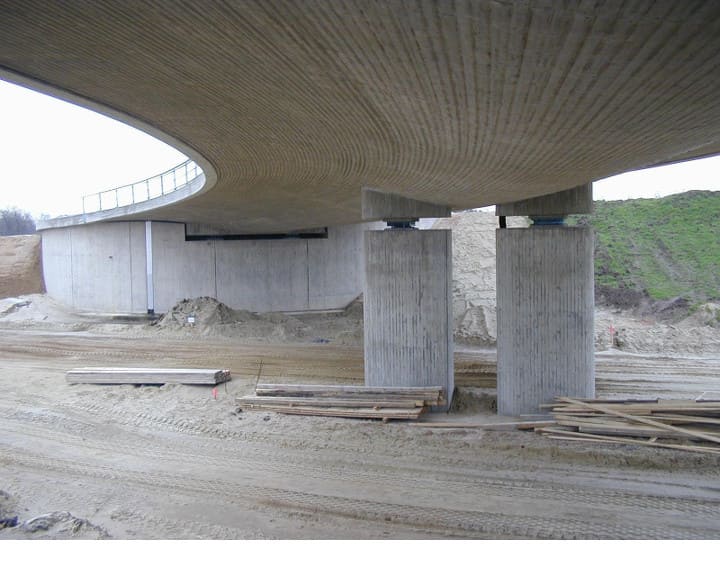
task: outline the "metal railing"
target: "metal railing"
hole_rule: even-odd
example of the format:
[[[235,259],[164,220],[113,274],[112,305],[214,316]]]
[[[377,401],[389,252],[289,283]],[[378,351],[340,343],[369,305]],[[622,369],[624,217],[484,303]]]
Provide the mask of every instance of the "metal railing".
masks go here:
[[[113,209],[157,198],[175,192],[188,184],[203,174],[202,170],[193,160],[189,159],[169,170],[140,181],[115,188],[83,196],[82,201],[82,209],[84,214]]]

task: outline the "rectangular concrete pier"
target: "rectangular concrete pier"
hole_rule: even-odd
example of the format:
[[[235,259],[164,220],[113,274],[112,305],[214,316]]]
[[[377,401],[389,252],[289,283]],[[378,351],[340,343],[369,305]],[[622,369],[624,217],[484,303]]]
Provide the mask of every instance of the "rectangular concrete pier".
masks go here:
[[[498,383],[498,414],[513,415],[538,413],[540,404],[552,402],[556,396],[594,397],[594,311],[593,234],[589,228],[545,227],[497,229]]]
[[[452,283],[452,243],[450,230],[391,229],[365,232],[365,254],[366,276],[364,300],[365,344],[365,384],[369,386],[445,386],[447,402],[451,400],[453,390]]]

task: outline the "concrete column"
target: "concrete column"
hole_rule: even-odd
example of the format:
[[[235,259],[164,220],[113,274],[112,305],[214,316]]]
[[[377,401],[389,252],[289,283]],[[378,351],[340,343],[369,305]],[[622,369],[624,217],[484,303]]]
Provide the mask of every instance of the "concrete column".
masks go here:
[[[502,415],[539,414],[541,404],[551,402],[558,396],[594,398],[594,297],[593,234],[591,229],[583,227],[565,227],[562,223],[565,214],[588,211],[588,194],[591,202],[591,191],[589,187],[582,191],[578,188],[542,198],[498,207],[498,215],[530,215],[538,225],[528,228],[497,229],[496,234],[497,247],[498,413]]]
[[[454,386],[452,319],[452,243],[450,230],[389,229],[365,232],[365,289],[364,296],[365,384],[369,386],[441,386],[445,388],[447,402],[451,402]]]

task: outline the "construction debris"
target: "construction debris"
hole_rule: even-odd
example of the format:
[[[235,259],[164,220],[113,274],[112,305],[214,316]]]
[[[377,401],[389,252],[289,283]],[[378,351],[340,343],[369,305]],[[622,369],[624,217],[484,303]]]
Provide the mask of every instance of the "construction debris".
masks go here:
[[[256,388],[256,395],[237,398],[238,406],[244,410],[274,411],[279,413],[335,417],[347,417],[389,420],[394,419],[417,419],[430,407],[444,404],[442,387],[371,387],[344,385],[293,385],[259,384]]]
[[[209,385],[214,385],[231,380],[230,371],[226,369],[174,369],[152,368],[109,368],[86,367],[69,370],[66,374],[67,383],[112,384],[162,384],[171,383]]]
[[[716,454],[720,454],[720,402],[699,400],[660,400],[648,401],[626,400],[603,400],[558,398],[556,403],[550,406],[557,425],[538,428],[536,431],[550,438],[560,440],[579,440],[590,442],[633,444]]]

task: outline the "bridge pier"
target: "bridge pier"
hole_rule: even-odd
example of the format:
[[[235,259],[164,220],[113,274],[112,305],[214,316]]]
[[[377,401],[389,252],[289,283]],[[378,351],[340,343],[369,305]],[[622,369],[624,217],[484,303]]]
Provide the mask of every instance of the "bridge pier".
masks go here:
[[[497,216],[529,215],[534,223],[530,228],[497,229],[497,295],[498,349],[497,378],[498,414],[514,415],[540,413],[540,404],[552,402],[557,396],[594,397],[594,300],[593,233],[589,227],[566,227],[563,222],[566,215],[592,212],[592,195],[591,184],[547,196],[497,207]]]
[[[452,306],[452,239],[450,230],[418,230],[411,226],[418,218],[448,216],[450,209],[379,192],[363,191],[363,219],[387,221],[392,226],[387,230],[365,231],[364,347],[365,384],[369,386],[440,386],[444,388],[448,408],[454,389]]]

